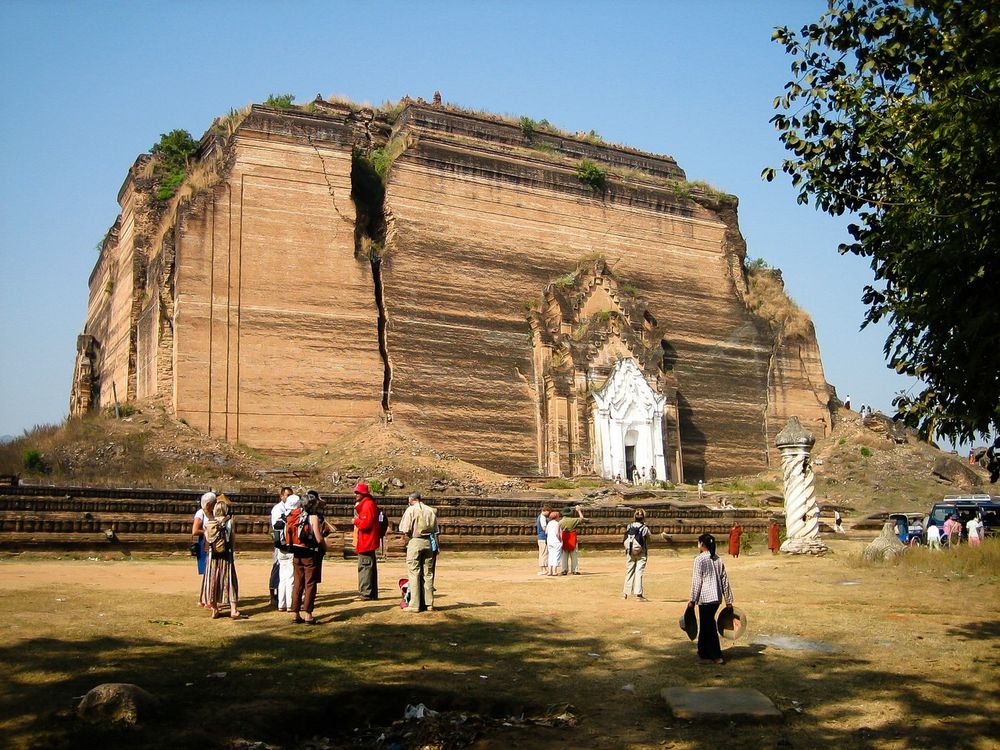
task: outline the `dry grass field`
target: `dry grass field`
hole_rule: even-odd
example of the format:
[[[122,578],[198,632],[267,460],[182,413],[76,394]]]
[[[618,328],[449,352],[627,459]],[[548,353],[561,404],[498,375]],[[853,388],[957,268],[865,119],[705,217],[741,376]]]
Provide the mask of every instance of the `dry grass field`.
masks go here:
[[[411,616],[399,609],[396,582],[405,572],[401,558],[382,563],[380,602],[354,602],[356,574],[353,561],[328,561],[316,612],[321,624],[313,628],[290,623],[290,616],[266,609],[267,558],[258,554],[238,560],[246,621],[212,620],[196,605],[198,581],[191,558],[104,560],[7,557],[0,561],[0,619],[3,629],[0,687],[0,743],[13,747],[229,748],[240,738],[290,748],[316,747],[651,748],[759,747],[764,748],[990,748],[1000,743],[1000,649],[999,544],[953,553],[921,553],[897,565],[863,565],[858,542],[835,540],[834,554],[822,559],[798,559],[764,553],[726,559],[738,605],[749,615],[749,637],[728,647],[725,666],[703,664],[676,623],[687,597],[694,548],[677,555],[653,548],[647,574],[647,603],[620,599],[623,559],[613,553],[583,553],[580,577],[538,578],[531,554],[443,554],[439,564],[437,612]],[[780,724],[711,724],[673,719],[658,694],[666,686],[749,686],[765,692],[785,714]],[[160,713],[135,730],[89,727],[74,716],[79,697],[101,682],[134,682],[163,699]],[[407,702],[446,712],[431,722],[400,723]]]

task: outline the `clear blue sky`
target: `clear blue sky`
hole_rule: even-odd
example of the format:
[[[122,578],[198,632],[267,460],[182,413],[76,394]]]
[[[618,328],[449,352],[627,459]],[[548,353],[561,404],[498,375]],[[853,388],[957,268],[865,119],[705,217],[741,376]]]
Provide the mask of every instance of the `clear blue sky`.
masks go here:
[[[0,436],[62,419],[66,415],[76,340],[85,320],[88,276],[97,257],[95,246],[117,216],[116,194],[131,163],[166,131],[180,127],[199,137],[216,116],[276,93],[294,93],[300,102],[331,93],[376,104],[408,95],[430,99],[435,89],[454,105],[546,119],[567,130],[595,130],[608,140],[675,157],[690,179],[703,180],[740,197],[740,223],[752,257],[762,257],[783,271],[789,293],[815,320],[827,378],[841,394],[888,411],[893,394],[911,385],[885,367],[882,351],[885,330],[859,330],[864,311],[859,297],[871,274],[864,260],[837,255],[847,224],[796,204],[794,192],[783,177],[768,185],[758,178],[763,167],[778,164],[784,153],[769,122],[772,101],[788,79],[790,58],[769,37],[775,24],[798,26],[819,18],[826,0],[590,2],[586,0],[491,2],[192,2],[75,2],[4,0],[0,4],[0,75],[3,97],[0,137]]]

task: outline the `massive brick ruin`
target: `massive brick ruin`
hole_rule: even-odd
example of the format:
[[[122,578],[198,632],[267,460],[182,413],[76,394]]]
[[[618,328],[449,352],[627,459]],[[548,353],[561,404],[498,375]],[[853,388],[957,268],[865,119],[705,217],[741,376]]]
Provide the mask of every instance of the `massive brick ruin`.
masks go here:
[[[792,334],[751,312],[735,198],[689,183],[673,159],[445,106],[407,100],[390,112],[318,100],[305,107],[279,109],[257,106],[216,123],[203,138],[190,181],[172,201],[158,201],[148,154],[138,157],[118,194],[122,213],[109,232],[90,279],[88,316],[78,347],[71,402],[73,413],[138,398],[161,397],[177,417],[213,436],[277,452],[305,452],[378,417],[403,422],[427,443],[493,470],[526,475],[624,474],[632,465],[656,469],[657,477],[680,481],[757,471],[774,462],[774,436],[791,414],[820,437],[830,432],[829,394],[812,325]]]

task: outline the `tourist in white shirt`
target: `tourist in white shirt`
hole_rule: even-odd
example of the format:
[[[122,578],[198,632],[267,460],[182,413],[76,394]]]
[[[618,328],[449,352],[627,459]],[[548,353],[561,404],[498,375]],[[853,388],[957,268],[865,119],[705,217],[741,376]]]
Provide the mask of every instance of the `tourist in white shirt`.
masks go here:
[[[974,517],[967,522],[966,527],[970,546],[978,546],[981,540],[983,525],[981,521],[976,517]]]
[[[560,516],[559,511],[552,511],[549,515],[546,527],[547,558],[547,576],[554,576],[558,575],[561,562],[562,546],[562,534],[559,522]]]
[[[928,548],[940,550],[941,549],[940,530],[935,524],[929,524],[926,531],[927,537]]]
[[[276,546],[273,551],[273,563],[269,580],[269,585],[271,608],[280,609],[278,594],[280,572],[279,567],[279,559],[280,551]],[[288,512],[285,503],[286,499],[292,495],[292,488],[283,486],[279,494],[279,500],[272,508],[270,512],[270,525],[273,532],[276,525]]]

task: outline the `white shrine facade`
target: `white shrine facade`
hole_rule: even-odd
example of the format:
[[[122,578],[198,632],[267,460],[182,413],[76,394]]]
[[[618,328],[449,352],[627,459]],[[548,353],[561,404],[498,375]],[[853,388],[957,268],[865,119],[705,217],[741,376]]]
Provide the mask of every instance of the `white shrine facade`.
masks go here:
[[[546,286],[540,303],[529,311],[533,352],[533,390],[536,408],[538,471],[543,476],[572,476],[597,475],[607,478],[631,479],[636,468],[649,480],[680,482],[684,481],[677,399],[677,380],[668,366],[666,330],[635,295],[635,289],[617,279],[603,259],[582,264],[573,272]]]

